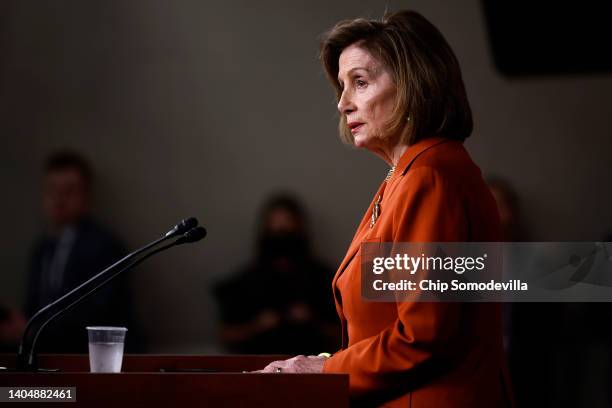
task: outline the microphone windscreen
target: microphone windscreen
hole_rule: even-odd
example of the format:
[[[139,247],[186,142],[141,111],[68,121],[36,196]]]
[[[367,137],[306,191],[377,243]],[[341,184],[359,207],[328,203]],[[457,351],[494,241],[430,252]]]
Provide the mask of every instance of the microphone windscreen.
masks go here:
[[[207,232],[205,228],[201,227],[197,227],[187,231],[184,235],[185,239],[184,243],[191,243],[196,242],[204,238],[207,234]]]
[[[178,224],[177,225],[177,234],[183,234],[194,228],[198,226],[198,221],[195,217],[192,217],[184,219]]]
[[[178,223],[169,231],[165,235],[166,238],[174,237],[178,235],[182,235],[194,228],[198,225],[198,221],[195,217],[191,217],[182,220]]]

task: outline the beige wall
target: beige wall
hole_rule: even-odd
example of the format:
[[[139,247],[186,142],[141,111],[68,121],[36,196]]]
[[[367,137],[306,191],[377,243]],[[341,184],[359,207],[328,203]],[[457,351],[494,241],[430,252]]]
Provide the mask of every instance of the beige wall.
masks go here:
[[[89,156],[99,176],[96,213],[134,247],[154,238],[183,216],[197,215],[210,232],[204,242],[159,256],[133,272],[139,313],[156,351],[215,351],[215,305],[207,292],[211,281],[233,271],[249,257],[257,207],[267,194],[279,188],[293,189],[302,196],[312,213],[316,250],[333,265],[339,262],[372,195],[387,171],[383,163],[371,155],[341,145],[337,137],[333,95],[317,62],[318,36],[339,19],[360,16],[380,17],[385,3],[376,1],[241,2],[165,1],[66,1],[46,2],[15,0],[0,5],[0,113],[3,198],[0,203],[3,228],[0,286],[0,299],[17,305],[23,300],[26,248],[41,227],[39,208],[40,165],[49,152],[69,145]],[[608,75],[509,80],[499,76],[492,65],[479,1],[387,2],[390,10],[409,7],[421,12],[444,32],[461,62],[476,121],[475,133],[466,144],[485,174],[503,175],[513,182],[523,199],[535,240],[598,240],[612,228],[611,150],[612,77]]]

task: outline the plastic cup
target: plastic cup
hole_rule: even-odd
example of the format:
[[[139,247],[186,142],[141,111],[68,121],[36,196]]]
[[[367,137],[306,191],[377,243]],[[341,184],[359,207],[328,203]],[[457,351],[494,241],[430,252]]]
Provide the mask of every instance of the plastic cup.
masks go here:
[[[95,373],[117,373],[121,372],[125,336],[128,328],[123,327],[87,326],[89,341],[89,352],[90,372]]]

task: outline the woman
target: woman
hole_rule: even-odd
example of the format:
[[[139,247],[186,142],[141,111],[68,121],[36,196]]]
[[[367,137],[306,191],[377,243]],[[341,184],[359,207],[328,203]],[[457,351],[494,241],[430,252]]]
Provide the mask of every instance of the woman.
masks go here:
[[[501,233],[496,205],[477,168],[461,143],[472,133],[472,118],[457,59],[440,32],[417,12],[403,11],[387,15],[381,22],[362,19],[339,22],[323,39],[320,59],[337,94],[341,136],[347,142],[375,153],[392,167],[375,195],[333,280],[333,291],[343,330],[342,349],[330,357],[301,356],[269,364],[263,372],[303,372],[348,373],[353,403],[405,407],[495,407],[507,405],[510,394],[504,380],[500,308],[495,304],[407,302],[363,302],[360,289],[360,243],[367,242],[501,241]]]

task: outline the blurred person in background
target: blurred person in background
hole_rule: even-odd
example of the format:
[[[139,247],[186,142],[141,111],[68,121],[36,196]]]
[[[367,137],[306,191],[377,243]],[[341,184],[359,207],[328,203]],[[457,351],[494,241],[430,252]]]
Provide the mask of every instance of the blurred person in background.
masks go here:
[[[555,327],[558,325],[559,307],[552,303],[508,303],[503,303],[504,335],[504,345],[507,355],[518,406],[548,406],[546,400],[548,396],[545,390],[552,386],[552,376],[550,370],[550,353],[549,348],[551,340],[549,336],[550,330],[556,331]],[[495,177],[487,180],[487,184],[496,202],[500,218],[504,242],[524,242],[528,240],[522,218],[520,202],[518,194],[510,182],[503,178]],[[503,268],[513,268],[513,264],[505,264]]]
[[[261,210],[255,259],[234,277],[219,283],[214,290],[221,311],[221,339],[226,348],[232,352],[246,354],[289,354],[304,350],[314,353],[331,350],[338,346],[339,327],[334,305],[328,293],[333,271],[314,257],[310,248],[306,213],[299,201],[290,194],[278,194],[269,198]]]
[[[609,303],[597,303],[517,302],[504,304],[504,339],[518,407],[565,407],[584,406],[586,402],[598,398],[591,395],[597,392],[604,394],[600,387],[611,379],[609,365],[603,382],[593,366],[608,359],[612,362],[612,331],[606,323],[612,315]],[[519,195],[511,184],[503,178],[490,178],[488,184],[498,206],[505,242],[530,242],[529,230],[524,223]]]
[[[527,232],[523,222],[519,197],[515,190],[509,182],[502,178],[497,177],[488,179],[487,184],[496,202],[498,208],[504,241],[509,242],[515,242],[528,241]]]
[[[520,207],[519,197],[512,185],[505,179],[497,177],[487,179],[487,184],[495,200],[500,217],[503,237],[503,241],[508,242],[521,242],[527,240]],[[503,309],[504,331],[504,348],[506,352],[510,352],[512,337],[512,321],[513,309],[521,306],[510,303],[504,303],[502,309]],[[505,267],[512,267],[508,265]]]
[[[83,157],[73,152],[63,151],[50,155],[44,167],[43,210],[45,229],[41,236],[34,243],[29,264],[29,275],[25,311],[27,319],[45,306],[82,283],[122,257],[126,252],[123,243],[111,232],[95,221],[91,213],[92,199],[93,173],[89,164]],[[124,275],[114,279],[109,285],[64,314],[49,325],[40,337],[38,351],[59,353],[74,352],[86,352],[88,341],[85,326],[90,325],[102,325],[125,326],[130,330],[126,340],[126,349],[133,351],[141,346],[140,332],[133,326],[128,276]]]
[[[0,353],[17,353],[18,347],[26,322],[23,314],[15,309],[9,307],[5,305],[0,304]]]

